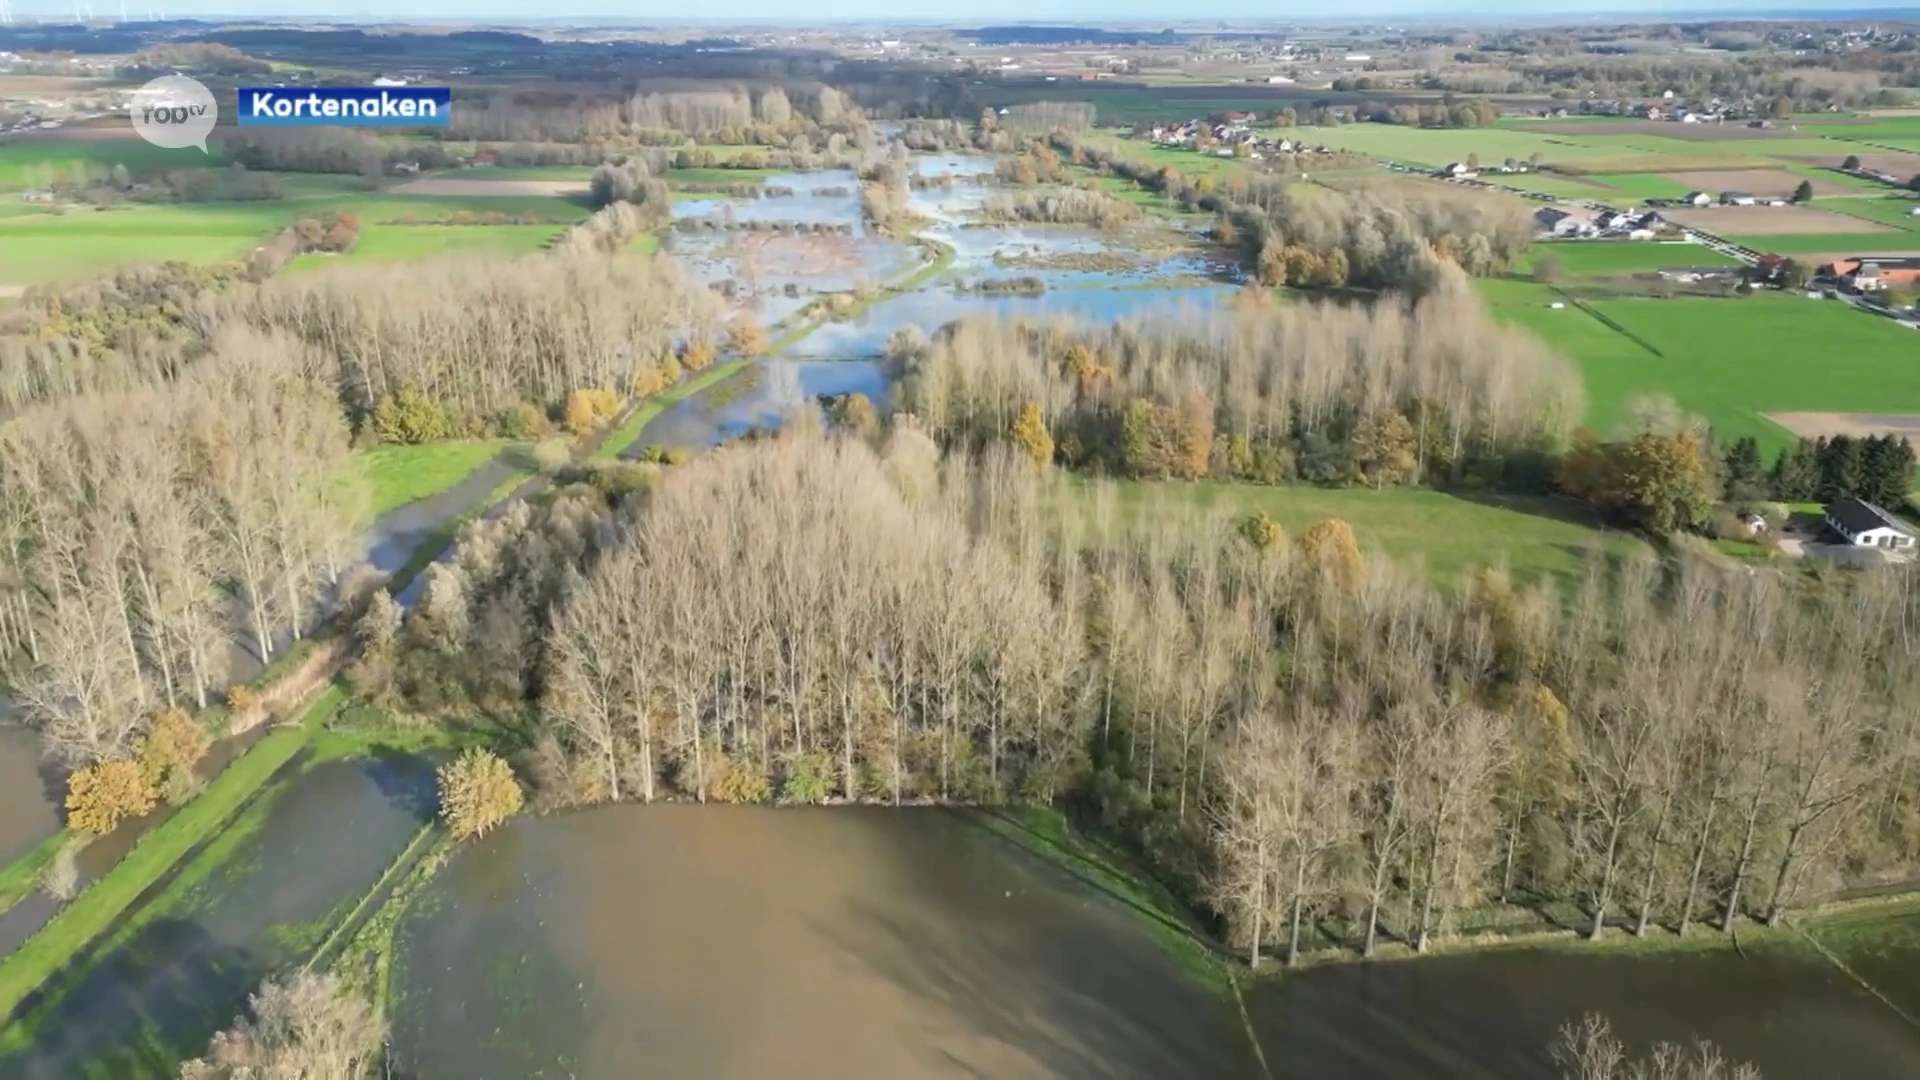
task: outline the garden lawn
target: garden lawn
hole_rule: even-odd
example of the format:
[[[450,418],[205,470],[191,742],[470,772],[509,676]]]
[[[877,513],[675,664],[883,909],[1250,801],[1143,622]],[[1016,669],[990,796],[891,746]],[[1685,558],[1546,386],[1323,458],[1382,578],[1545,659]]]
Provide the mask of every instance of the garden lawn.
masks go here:
[[[1663,393],[1712,424],[1720,440],[1753,435],[1769,453],[1791,441],[1791,434],[1760,415],[1772,411],[1920,412],[1920,364],[1913,363],[1918,342],[1911,330],[1836,302],[1771,293],[1726,300],[1697,298],[1604,300],[1590,304],[1599,317],[1573,305],[1557,311],[1545,306],[1558,296],[1545,287],[1516,282],[1481,282],[1482,290],[1498,318],[1529,328],[1578,364],[1586,383],[1589,425],[1603,435],[1612,433],[1635,398]]]
[[[1365,553],[1383,555],[1403,564],[1421,564],[1436,584],[1453,585],[1462,574],[1486,565],[1505,564],[1517,580],[1530,582],[1549,577],[1569,582],[1581,572],[1588,552],[1597,548],[1617,556],[1646,550],[1644,543],[1633,535],[1599,529],[1588,509],[1562,499],[1491,494],[1467,497],[1426,489],[1327,489],[1304,485],[1273,486],[1241,483],[1120,481],[1121,506],[1138,511],[1152,507],[1157,499],[1168,498],[1226,510],[1237,517],[1262,511],[1282,526],[1290,540],[1317,522],[1336,517],[1350,524]]]
[[[414,445],[391,445],[372,448],[356,455],[364,467],[373,513],[377,516],[418,500],[453,488],[474,471],[514,444],[509,439],[452,441]]]

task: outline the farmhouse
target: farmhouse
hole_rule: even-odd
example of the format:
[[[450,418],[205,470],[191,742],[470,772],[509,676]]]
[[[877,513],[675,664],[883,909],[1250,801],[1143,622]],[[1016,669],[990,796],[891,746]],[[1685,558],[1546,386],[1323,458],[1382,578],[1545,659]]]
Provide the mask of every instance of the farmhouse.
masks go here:
[[[1707,207],[1713,202],[1712,197],[1704,191],[1695,191],[1690,193],[1681,200],[1682,204],[1697,207]]]
[[[1739,191],[1727,191],[1722,194],[1720,200],[1723,205],[1732,206],[1753,206],[1757,199],[1752,194]]]
[[[1537,226],[1550,235],[1557,237],[1581,237],[1594,235],[1598,230],[1591,216],[1585,213],[1566,210],[1558,207],[1543,207],[1536,211],[1534,217]]]
[[[1838,280],[1846,286],[1861,292],[1875,292],[1890,287],[1903,287],[1920,285],[1920,257],[1884,256],[1844,258],[1822,268],[1822,273]]]
[[[1915,547],[1914,532],[1877,505],[1853,498],[1847,498],[1828,505],[1824,518],[1831,529],[1855,546],[1910,551]]]

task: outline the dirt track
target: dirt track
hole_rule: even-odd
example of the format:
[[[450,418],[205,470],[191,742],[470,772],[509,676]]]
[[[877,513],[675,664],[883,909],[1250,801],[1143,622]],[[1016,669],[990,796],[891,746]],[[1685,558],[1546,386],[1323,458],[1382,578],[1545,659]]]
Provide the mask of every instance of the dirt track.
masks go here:
[[[1888,434],[1905,437],[1920,442],[1920,415],[1822,412],[1775,412],[1764,415],[1799,436],[1813,438],[1845,435],[1857,437]]]
[[[1742,206],[1662,210],[1662,216],[1678,224],[1725,236],[1749,236],[1803,234],[1856,234],[1894,231],[1885,225],[1816,208],[1796,206],[1775,207],[1763,206]]]
[[[586,194],[588,185],[578,181],[527,180],[484,180],[435,177],[411,181],[388,189],[387,194],[402,195],[456,197],[508,197],[547,196],[564,197]]]

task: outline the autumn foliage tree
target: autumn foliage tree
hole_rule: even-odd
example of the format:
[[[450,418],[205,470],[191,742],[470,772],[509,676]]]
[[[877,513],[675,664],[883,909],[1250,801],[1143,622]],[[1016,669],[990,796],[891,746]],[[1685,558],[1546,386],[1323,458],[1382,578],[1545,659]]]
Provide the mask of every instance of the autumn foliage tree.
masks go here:
[[[521,810],[523,792],[508,763],[491,752],[477,748],[468,750],[453,761],[441,766],[437,772],[440,795],[440,815],[455,840],[481,837]]]
[[[1045,468],[1053,461],[1054,443],[1049,432],[1039,404],[1033,401],[1023,403],[1011,429],[1011,439],[1020,450],[1037,468]]]
[[[196,780],[194,771],[209,749],[210,743],[205,727],[180,707],[168,707],[155,714],[145,735],[136,742],[134,756],[149,787],[166,795],[168,801],[177,803],[192,789]]]
[[[155,805],[155,793],[143,774],[139,764],[128,759],[102,762],[74,773],[69,777],[66,801],[68,827],[98,835],[110,834],[121,821],[151,812]]]
[[[1600,444],[1588,440],[1578,443],[1560,465],[1556,479],[1564,491],[1592,502],[1597,509],[1660,536],[1693,526],[1705,520],[1717,493],[1716,473],[1699,435],[1692,431],[1663,432],[1645,431],[1618,442]]]

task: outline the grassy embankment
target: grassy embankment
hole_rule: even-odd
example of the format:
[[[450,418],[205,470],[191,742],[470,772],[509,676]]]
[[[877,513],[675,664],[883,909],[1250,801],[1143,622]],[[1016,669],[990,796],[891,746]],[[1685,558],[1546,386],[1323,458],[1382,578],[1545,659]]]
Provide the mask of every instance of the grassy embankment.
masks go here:
[[[38,888],[41,873],[61,848],[75,836],[71,830],[62,828],[35,847],[0,870],[0,913],[7,910]]]
[[[260,788],[304,747],[309,736],[342,702],[345,692],[334,687],[309,709],[300,725],[271,732],[208,782],[204,791],[147,834],[120,863],[107,872],[0,965],[0,1017],[10,1017],[27,998],[74,961],[92,943],[110,930],[127,910],[177,864],[216,833]],[[0,1054],[15,1049],[26,1025],[10,1025],[0,1040]]]

